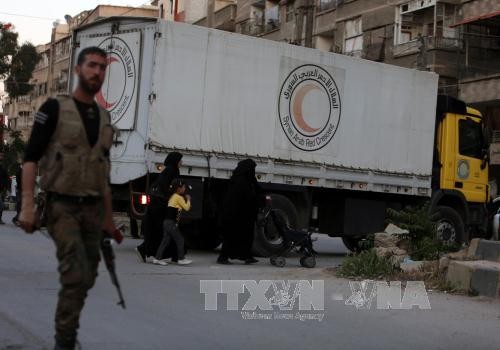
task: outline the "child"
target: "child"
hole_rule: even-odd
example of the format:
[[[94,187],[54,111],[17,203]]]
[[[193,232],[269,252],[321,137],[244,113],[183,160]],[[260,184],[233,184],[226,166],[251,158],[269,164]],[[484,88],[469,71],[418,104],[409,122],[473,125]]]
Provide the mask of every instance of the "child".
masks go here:
[[[156,256],[153,260],[153,264],[161,265],[165,266],[168,263],[162,259],[163,254],[169,243],[172,238],[175,242],[177,249],[179,259],[177,263],[180,265],[189,265],[192,261],[185,258],[184,243],[184,239],[178,227],[182,210],[189,211],[191,207],[191,200],[189,195],[184,195],[186,188],[186,184],[180,179],[174,179],[170,186],[171,193],[173,193],[168,200],[168,204],[166,218],[163,223],[164,236],[160,245],[157,251]]]

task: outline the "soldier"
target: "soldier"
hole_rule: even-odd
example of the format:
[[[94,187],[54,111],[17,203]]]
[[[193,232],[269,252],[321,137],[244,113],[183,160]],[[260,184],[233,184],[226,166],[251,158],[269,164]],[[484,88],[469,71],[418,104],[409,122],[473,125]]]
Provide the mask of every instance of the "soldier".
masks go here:
[[[36,114],[34,124],[25,155],[22,176],[22,206],[19,218],[20,224],[27,233],[33,232],[35,227],[34,187],[38,164],[41,175],[41,187],[47,193],[46,216],[48,230],[56,246],[61,287],[55,316],[56,340],[55,349],[74,349],[79,325],[80,314],[88,291],[94,284],[100,259],[100,244],[103,231],[113,234],[117,231],[112,219],[111,194],[109,183],[109,151],[112,144],[113,130],[108,112],[96,104],[94,98],[103,84],[107,61],[106,52],[97,47],[87,47],[80,52],[75,69],[78,79],[78,85],[71,96],[63,96],[47,100]]]

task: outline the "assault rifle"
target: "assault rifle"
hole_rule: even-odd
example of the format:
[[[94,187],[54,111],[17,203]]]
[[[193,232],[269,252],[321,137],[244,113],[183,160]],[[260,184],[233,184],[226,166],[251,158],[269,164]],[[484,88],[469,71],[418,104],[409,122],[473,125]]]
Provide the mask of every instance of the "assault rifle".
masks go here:
[[[103,238],[101,242],[101,248],[105,264],[110,276],[112,283],[116,288],[118,293],[119,299],[118,305],[122,306],[122,308],[126,308],[125,302],[122,294],[115,267],[115,255],[111,244],[112,240],[105,231],[103,234]]]

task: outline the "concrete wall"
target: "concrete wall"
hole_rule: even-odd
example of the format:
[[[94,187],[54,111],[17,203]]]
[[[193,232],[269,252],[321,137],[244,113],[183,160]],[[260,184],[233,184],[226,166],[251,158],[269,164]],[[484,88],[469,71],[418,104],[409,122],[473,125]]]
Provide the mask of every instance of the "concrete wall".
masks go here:
[[[158,9],[148,8],[134,8],[122,6],[99,5],[96,9],[93,10],[85,20],[83,24],[91,23],[101,18],[116,16],[122,16],[145,17],[158,17]]]
[[[236,17],[236,4],[224,2],[225,6],[219,9],[214,12],[213,27],[219,29],[227,31],[234,32],[235,30],[235,25],[234,21]],[[192,23],[201,26],[207,26],[207,18],[206,16]]]
[[[314,33],[317,34],[321,34],[328,33],[333,34],[333,32],[336,28],[336,20],[337,12],[334,8],[334,10],[330,10],[322,12],[316,14],[315,22],[315,26]]]
[[[461,11],[462,17],[464,19],[466,19],[498,11],[500,11],[500,0],[476,0],[474,1],[470,1],[463,3]]]
[[[474,103],[479,103],[491,101],[497,101],[498,104],[500,104],[500,74],[487,78],[483,78],[479,80],[475,80],[463,81],[461,83],[459,96],[467,102]]]
[[[362,23],[363,31],[367,31],[372,29],[381,27],[387,25],[393,24],[395,19],[395,9],[391,5],[386,7],[375,7],[373,10],[365,12],[362,16]]]

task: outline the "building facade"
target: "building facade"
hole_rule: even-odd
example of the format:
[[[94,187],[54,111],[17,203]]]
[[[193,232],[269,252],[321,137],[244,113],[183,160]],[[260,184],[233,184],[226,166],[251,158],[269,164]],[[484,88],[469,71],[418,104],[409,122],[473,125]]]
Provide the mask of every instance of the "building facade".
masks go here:
[[[315,48],[323,51],[339,53],[405,67],[436,72],[440,77],[439,92],[459,97],[490,115],[498,115],[498,111],[492,112],[500,102],[499,90],[500,56],[500,1],[496,0],[237,0],[236,18],[226,17],[211,27],[228,30],[243,34]],[[194,24],[207,25],[206,19]],[[234,20],[234,26],[223,24]]]
[[[34,115],[41,105],[49,98],[68,91],[68,85],[72,68],[70,64],[72,31],[80,26],[91,23],[103,18],[114,16],[143,17],[152,18],[158,17],[158,10],[156,6],[149,6],[140,8],[105,5],[99,5],[93,10],[81,12],[74,17],[67,15],[65,24],[54,23],[50,42],[46,44],[37,46],[37,50],[41,58],[34,70],[30,83],[34,87],[28,95],[11,98],[7,97],[3,101],[3,109],[9,120],[9,125],[12,129],[20,131],[24,140],[29,138],[34,119]]]

